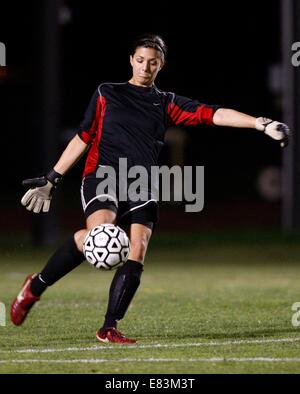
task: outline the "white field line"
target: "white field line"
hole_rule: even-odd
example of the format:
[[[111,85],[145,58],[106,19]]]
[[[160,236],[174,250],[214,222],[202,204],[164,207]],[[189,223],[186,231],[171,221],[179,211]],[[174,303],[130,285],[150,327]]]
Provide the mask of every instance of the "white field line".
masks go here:
[[[109,359],[49,359],[51,360],[43,359],[34,359],[12,360],[0,360],[0,364],[7,364],[11,363],[15,364],[28,363],[54,363],[58,364],[79,363],[125,363],[134,362],[143,363],[141,362],[147,363],[164,362],[162,363],[173,362],[179,362],[183,363],[192,362],[192,363],[201,362],[209,363],[210,362],[214,363],[223,362],[257,362],[272,363],[276,362],[281,363],[287,363],[300,362],[300,358],[270,358],[264,357],[242,358],[226,358],[217,357],[213,358],[148,358],[131,358]]]
[[[138,349],[173,348],[196,347],[223,346],[233,345],[256,344],[281,343],[292,343],[300,341],[300,337],[296,337],[294,338],[264,339],[242,340],[238,340],[218,342],[208,342],[173,344],[159,344],[137,345],[129,345],[125,347],[122,347],[122,349]],[[87,351],[108,350],[115,349],[119,350],[121,346],[115,345],[97,345],[99,346],[81,347],[51,348],[37,349],[27,349],[5,350],[0,350],[0,353],[49,353],[64,352]]]

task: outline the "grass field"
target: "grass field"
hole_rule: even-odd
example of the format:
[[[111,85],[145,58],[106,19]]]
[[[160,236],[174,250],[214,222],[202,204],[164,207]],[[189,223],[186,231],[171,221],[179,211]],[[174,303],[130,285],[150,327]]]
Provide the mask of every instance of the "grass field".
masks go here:
[[[0,269],[0,299],[6,306],[6,326],[0,326],[0,373],[63,373],[138,374],[157,373],[161,374],[242,373],[300,373],[300,328],[292,325],[292,304],[300,301],[300,238],[283,238],[275,234],[241,234],[213,236],[195,235],[156,235],[149,250],[141,286],[124,320],[118,326],[126,335],[138,338],[138,345],[108,345],[97,342],[95,332],[101,324],[106,308],[108,290],[113,273],[98,271],[85,263],[47,291],[40,302],[33,309],[22,327],[14,327],[9,321],[9,305],[12,298],[17,294],[26,274],[40,270],[50,252],[46,250],[32,250],[17,243],[16,247],[2,245]]]

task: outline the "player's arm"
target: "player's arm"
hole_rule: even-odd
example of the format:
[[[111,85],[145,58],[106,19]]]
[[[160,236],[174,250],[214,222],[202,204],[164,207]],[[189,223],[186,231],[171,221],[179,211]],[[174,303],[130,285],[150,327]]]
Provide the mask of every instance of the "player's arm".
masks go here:
[[[71,140],[64,151],[58,161],[53,168],[56,172],[62,176],[66,174],[81,157],[85,152],[89,146],[76,134]]]
[[[41,177],[23,180],[22,184],[30,188],[24,195],[21,201],[22,205],[26,206],[26,209],[35,213],[39,213],[42,209],[43,212],[48,212],[49,210],[53,192],[57,185],[63,177],[81,157],[86,150],[88,146],[77,134],[68,144],[58,161],[50,172],[46,175]]]
[[[55,188],[62,178],[81,157],[95,137],[100,113],[101,105],[98,90],[96,90],[90,101],[83,120],[79,128],[77,135],[70,141],[57,162],[48,174],[44,176],[23,181],[23,185],[30,187],[21,200],[22,205],[26,206],[27,209],[36,213],[49,211],[52,195]]]
[[[213,116],[213,123],[218,126],[232,127],[243,128],[252,128],[263,132],[272,138],[280,142],[281,147],[287,147],[290,134],[290,130],[286,124],[262,117],[256,118],[252,116],[237,111],[232,109],[220,108],[216,110]]]
[[[239,112],[235,110],[224,108],[218,108],[214,114],[213,119],[213,123],[218,126],[232,127],[243,128],[256,128],[256,118],[247,114]]]
[[[207,105],[191,99],[171,93],[168,97],[167,113],[169,126],[176,125],[196,125],[201,124],[243,128],[252,128],[263,132],[272,138],[280,142],[281,146],[283,147],[287,146],[290,133],[288,126],[283,123],[262,117],[257,118],[237,111],[232,109],[223,108],[215,105]]]

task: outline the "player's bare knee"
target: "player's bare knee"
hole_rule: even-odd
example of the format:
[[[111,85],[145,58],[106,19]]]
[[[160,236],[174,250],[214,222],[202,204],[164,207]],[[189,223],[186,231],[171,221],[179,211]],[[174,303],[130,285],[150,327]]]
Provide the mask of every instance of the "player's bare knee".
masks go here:
[[[78,250],[81,252],[83,251],[83,242],[88,231],[87,229],[83,229],[78,231],[74,234],[74,240]]]
[[[103,209],[96,211],[93,213],[87,218],[86,225],[89,230],[97,226],[102,224],[107,223],[115,224],[116,220],[116,213],[108,209]]]

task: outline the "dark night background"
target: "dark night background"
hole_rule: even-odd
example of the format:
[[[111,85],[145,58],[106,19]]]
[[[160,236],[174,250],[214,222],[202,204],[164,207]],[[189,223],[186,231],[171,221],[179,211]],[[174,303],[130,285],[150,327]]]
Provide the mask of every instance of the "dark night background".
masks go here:
[[[62,3],[65,17],[60,27],[59,70],[59,90],[60,130],[57,136],[57,149],[53,151],[53,165],[80,121],[91,96],[98,84],[105,81],[121,82],[130,79],[129,51],[130,45],[136,36],[145,32],[157,33],[163,36],[169,48],[166,68],[160,73],[156,82],[160,89],[174,92],[210,104],[218,104],[257,116],[265,116],[277,119],[281,118],[281,106],[280,97],[270,90],[269,81],[270,66],[280,62],[280,20],[279,1],[223,2],[209,2],[195,1],[179,4],[170,1],[141,3],[133,2],[96,2],[88,1],[66,1]],[[7,76],[0,79],[2,170],[2,203],[1,228],[28,230],[33,220],[31,214],[21,207],[19,201],[24,191],[21,185],[22,179],[42,174],[46,169],[39,150],[41,139],[38,129],[40,116],[39,97],[40,86],[43,82],[40,58],[46,44],[41,37],[41,2],[30,1],[0,9],[0,41],[5,43],[7,51]],[[196,220],[191,220],[191,214],[181,214],[182,207],[162,206],[160,229],[168,229],[169,219],[181,217],[183,222],[204,231],[210,227],[226,227],[234,225],[280,226],[280,200],[268,201],[258,191],[256,185],[258,175],[263,168],[270,166],[281,167],[281,152],[277,143],[253,130],[200,127],[187,129],[187,142],[184,148],[184,165],[205,165],[205,207]],[[58,214],[60,226],[76,229],[82,222],[79,188],[84,159],[66,177],[51,208]],[[170,164],[170,147],[166,146],[162,153],[161,163]]]

